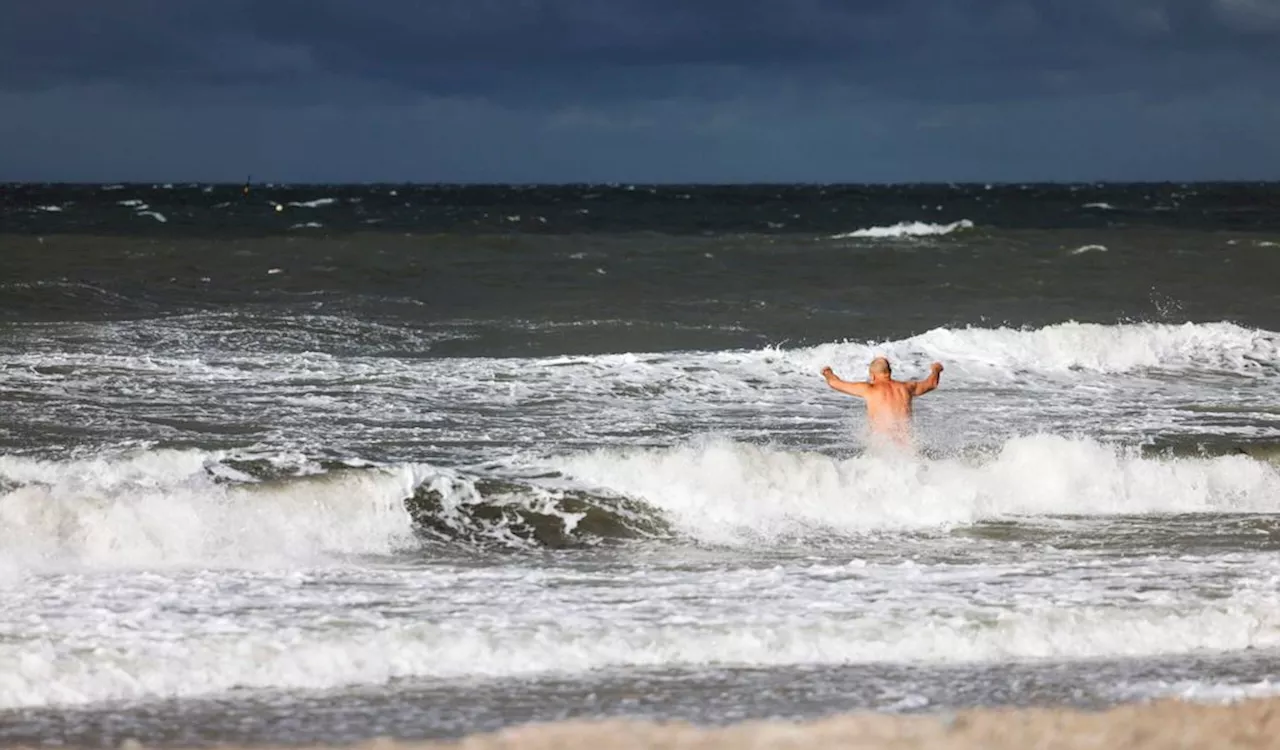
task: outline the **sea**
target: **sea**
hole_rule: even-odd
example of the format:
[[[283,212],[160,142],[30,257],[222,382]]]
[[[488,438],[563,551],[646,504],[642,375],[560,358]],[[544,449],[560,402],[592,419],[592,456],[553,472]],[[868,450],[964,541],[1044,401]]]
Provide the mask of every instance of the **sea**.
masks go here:
[[[722,725],[751,718],[801,719],[845,712],[944,713],[975,706],[1102,707],[1168,696],[1214,702],[1280,693],[1280,184],[574,185],[278,185],[0,184],[0,743],[114,747],[127,740],[174,746],[346,743],[375,738],[448,738],[530,722],[623,716]],[[826,387],[821,368],[858,381],[879,354],[906,380],[944,364],[940,388],[916,401],[914,446],[891,450],[868,438],[861,402]]]

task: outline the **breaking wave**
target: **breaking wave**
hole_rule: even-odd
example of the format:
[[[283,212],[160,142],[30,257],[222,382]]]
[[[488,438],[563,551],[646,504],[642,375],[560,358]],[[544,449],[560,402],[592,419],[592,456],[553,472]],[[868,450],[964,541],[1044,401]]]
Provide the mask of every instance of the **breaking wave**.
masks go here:
[[[240,460],[197,451],[150,451],[128,456],[59,462],[0,457],[0,569],[15,572],[63,567],[113,568],[193,564],[238,567],[316,562],[351,555],[385,555],[435,544],[516,548],[588,546],[628,539],[661,538],[730,545],[836,538],[876,531],[949,527],[1011,516],[1280,511],[1280,468],[1244,454],[1213,457],[1151,457],[1091,440],[1040,435],[1011,439],[992,453],[940,458],[865,453],[843,457],[716,440],[662,449],[601,449],[550,460],[540,478],[483,477],[422,464],[369,467],[317,464],[280,458]]]
[[[1113,325],[1069,322],[1029,330],[1008,328],[939,328],[905,339],[880,343],[850,344],[825,344],[795,353],[808,366],[829,359],[833,361],[851,360],[864,367],[869,356],[882,353],[892,358],[925,361],[938,359],[955,364],[972,371],[1016,373],[1027,372],[1050,374],[1081,370],[1108,373],[1124,372],[1142,368],[1210,369],[1244,375],[1274,374],[1280,364],[1280,334],[1224,322],[1173,324],[1141,323]]]
[[[366,613],[364,626],[342,635],[307,630],[294,634],[265,630],[186,637],[170,643],[153,639],[57,654],[26,651],[0,642],[0,708],[215,694],[235,688],[314,689],[383,684],[409,678],[507,677],[540,674],[580,674],[617,667],[702,667],[909,662],[946,664],[1016,660],[1126,657],[1280,647],[1280,617],[1270,596],[1236,595],[1217,606],[1186,610],[1168,606],[1062,608],[1054,605],[1032,605],[1011,611],[905,612],[895,615],[872,611],[850,618],[802,617],[710,623],[695,620],[648,623],[576,616],[571,611],[541,623],[474,621],[404,621]]]
[[[626,498],[508,480],[474,477],[421,464],[378,466],[321,465],[296,457],[238,459],[200,451],[162,450],[70,461],[48,461],[9,456],[0,457],[0,571],[15,572],[68,566],[104,568],[200,564],[236,567],[316,562],[349,555],[386,555],[435,541],[476,545],[561,547],[595,543],[605,539],[668,534],[665,522],[651,509]]]
[[[879,226],[855,230],[850,232],[832,235],[830,239],[869,238],[895,238],[946,235],[959,230],[974,228],[974,222],[965,219],[946,224],[935,224],[920,222],[902,222],[889,226]]]
[[[721,441],[665,449],[599,450],[563,459],[565,473],[596,487],[638,498],[661,510],[679,532],[709,543],[741,544],[835,536],[885,530],[953,526],[997,518],[1034,515],[1104,515],[1166,513],[1280,512],[1280,471],[1272,464],[1240,454],[1205,458],[1143,457],[1139,452],[1084,439],[1039,435],[1011,439],[990,455],[933,459],[870,452],[842,458]]]
[[[449,543],[461,541],[476,545],[526,546],[532,544],[549,547],[582,546],[610,539],[667,536],[671,533],[669,525],[653,508],[639,501],[606,492],[596,494],[571,488],[549,487],[507,479],[470,477],[454,472],[439,472],[419,486],[407,504],[418,534],[423,537]]]
[[[421,469],[406,466],[372,471],[346,471],[259,481],[201,451],[159,450],[122,456],[66,461],[46,461],[7,456],[0,459],[0,558],[9,568],[24,569],[71,565],[95,568],[178,564],[251,565],[316,559],[330,554],[387,553],[412,540],[405,500],[421,480]]]

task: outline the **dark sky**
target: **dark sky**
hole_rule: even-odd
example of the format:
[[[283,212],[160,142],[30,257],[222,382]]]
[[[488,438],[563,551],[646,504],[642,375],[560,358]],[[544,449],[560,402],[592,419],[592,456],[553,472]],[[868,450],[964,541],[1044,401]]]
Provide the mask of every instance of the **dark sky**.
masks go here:
[[[1280,0],[110,0],[0,0],[0,180],[169,181],[261,181],[778,182],[1280,179]]]

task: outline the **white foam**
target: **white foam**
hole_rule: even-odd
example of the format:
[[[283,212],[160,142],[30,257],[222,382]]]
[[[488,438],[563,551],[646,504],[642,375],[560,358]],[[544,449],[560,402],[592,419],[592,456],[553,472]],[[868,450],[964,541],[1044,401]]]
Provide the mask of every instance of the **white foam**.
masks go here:
[[[1156,434],[1280,438],[1272,409],[1280,396],[1280,334],[1223,323],[1102,325],[1069,323],[1028,330],[1001,328],[941,328],[884,344],[852,342],[798,348],[593,355],[558,358],[404,358],[402,352],[427,350],[456,330],[452,324],[428,331],[331,316],[294,315],[289,326],[247,330],[242,317],[204,314],[74,327],[79,351],[64,352],[65,333],[45,327],[34,331],[6,359],[8,384],[42,400],[9,405],[22,419],[40,421],[45,404],[85,400],[73,413],[91,429],[118,429],[95,404],[96,393],[126,393],[145,399],[148,415],[220,425],[268,421],[299,448],[320,456],[332,449],[328,426],[341,420],[348,445],[394,446],[388,461],[440,461],[443,453],[492,453],[492,445],[529,446],[536,452],[562,453],[560,446],[652,444],[694,434],[721,434],[753,443],[766,436],[800,445],[855,446],[862,405],[827,388],[818,371],[829,364],[845,377],[861,379],[875,354],[889,355],[899,377],[920,377],[933,359],[946,364],[941,388],[920,401],[917,412],[929,447],[961,443],[991,444],[1030,431],[1103,435],[1132,442]],[[405,440],[405,414],[445,419],[429,441]],[[330,356],[318,352],[355,338],[376,356]],[[138,419],[133,436],[172,440],[169,426],[153,429]],[[136,354],[157,340],[166,341],[164,351]],[[72,374],[54,379],[40,373],[51,369]],[[1210,405],[1214,412],[1190,411],[1188,405]],[[259,273],[294,273],[266,265]],[[326,394],[304,405],[291,399]]]
[[[1115,374],[1142,368],[1198,369],[1211,368],[1245,374],[1274,373],[1275,362],[1280,361],[1280,334],[1226,323],[1142,324],[1109,325],[1069,322],[1036,329],[988,328],[937,328],[911,338],[877,344],[828,344],[795,352],[794,359],[812,369],[828,362],[843,362],[864,369],[871,356],[883,354],[895,360],[923,361],[938,360],[963,366],[967,375],[981,374],[985,377],[1015,377],[1021,372],[1056,374],[1080,370]]]
[[[1280,695],[1280,682],[1265,680],[1249,684],[1206,681],[1181,680],[1174,682],[1146,682],[1128,686],[1117,695],[1121,700],[1131,701],[1137,699],[1144,700],[1174,698],[1179,700],[1206,703],[1231,703],[1249,699],[1266,698]]]
[[[1108,250],[1107,246],[1096,244],[1090,244],[1088,245],[1084,245],[1076,248],[1069,253],[1072,255],[1078,255],[1089,252],[1107,252]]]
[[[47,205],[38,207],[38,210],[49,212],[63,212],[63,207],[54,205]]]
[[[139,199],[130,199],[126,200],[118,201],[117,205],[128,207],[134,207],[140,209],[145,209],[148,207],[146,203]]]
[[[153,211],[138,211],[137,216],[148,216],[161,223],[167,223],[167,218],[159,212]]]
[[[0,456],[0,556],[11,569],[38,569],[70,565],[91,568],[186,564],[255,565],[294,560],[315,560],[331,554],[383,553],[411,540],[410,522],[402,503],[428,470],[411,466],[255,485],[217,484],[204,468],[219,457],[205,452],[168,450],[63,462]]]
[[[865,238],[894,238],[943,235],[964,229],[972,229],[974,225],[972,221],[966,219],[946,224],[936,224],[920,222],[903,222],[890,226],[866,228],[840,234],[832,235],[830,239]]]
[[[336,198],[328,197],[300,202],[290,202],[286,205],[304,208],[316,208],[332,204],[336,202]]]
[[[1083,204],[1082,208],[1090,208],[1104,210],[1115,210],[1114,206],[1105,202],[1095,202]]]
[[[623,612],[531,611],[535,597],[523,609],[511,605],[509,614],[486,609],[483,617],[402,618],[381,614],[381,606],[329,612],[324,619],[342,627],[247,628],[244,623],[209,622],[202,633],[160,638],[145,630],[110,632],[104,624],[71,637],[0,643],[0,707],[71,705],[99,701],[211,695],[237,688],[314,689],[381,684],[407,678],[507,677],[540,674],[580,674],[616,667],[714,667],[872,663],[962,663],[1161,655],[1280,646],[1280,614],[1273,600],[1237,597],[1214,605],[1185,609],[1154,606],[1065,608],[1048,604],[1012,609],[978,607],[967,611],[847,612],[840,616],[808,616],[776,610],[719,611],[704,618],[674,616],[651,622],[636,621]]]
[[[705,542],[735,544],[891,529],[936,527],[1018,515],[1178,513],[1199,512],[1280,512],[1280,469],[1241,455],[1206,459],[1147,459],[1092,440],[1038,435],[1011,439],[990,458],[929,460],[900,455],[870,453],[842,459],[816,453],[796,452],[718,440],[665,449],[602,449],[561,459],[555,464],[569,475],[594,487],[637,498],[659,509],[685,533]]]
[[[323,227],[322,223],[311,221],[309,222],[295,224],[290,227],[292,229],[319,228]]]

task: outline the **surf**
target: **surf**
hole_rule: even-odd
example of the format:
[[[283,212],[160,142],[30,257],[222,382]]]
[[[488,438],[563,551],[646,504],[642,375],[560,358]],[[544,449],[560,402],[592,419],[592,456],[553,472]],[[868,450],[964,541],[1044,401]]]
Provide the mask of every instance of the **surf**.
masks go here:
[[[1208,457],[1148,457],[1136,448],[1105,444],[1094,439],[1040,434],[1012,438],[993,449],[939,458],[869,451],[840,456],[715,439],[670,448],[600,449],[564,457],[557,464],[565,474],[592,487],[637,498],[662,511],[678,531],[701,542],[735,545],[828,539],[876,532],[952,528],[986,520],[1035,516],[1280,512],[1280,472],[1275,465],[1243,455]]]
[[[259,479],[221,461],[218,453],[193,450],[145,450],[65,460],[44,460],[13,456],[0,456],[0,569],[12,573],[185,566],[274,567],[294,565],[352,554],[386,554],[413,542],[411,522],[403,501],[423,479],[424,469],[412,466],[385,467],[374,471],[317,472],[315,468],[282,469],[279,478]]]
[[[55,572],[216,567],[274,569],[339,563],[358,557],[414,556],[434,551],[582,547],[626,539],[670,537],[671,531],[661,512],[637,500],[606,491],[591,492],[553,480],[468,471],[422,463],[376,463],[359,460],[318,461],[291,454],[241,455],[234,452],[160,449],[104,453],[95,456],[62,460],[0,455],[0,581]]]
[[[854,450],[830,453],[706,437],[667,447],[603,447],[540,459],[519,459],[471,469],[414,464],[356,465],[237,459],[215,452],[156,450],[60,461],[0,456],[0,570],[15,575],[73,569],[90,570],[195,566],[267,568],[331,563],[355,556],[418,554],[428,550],[572,548],[655,540],[666,543],[741,546],[765,544],[839,544],[868,534],[952,529],[1000,519],[1053,516],[1280,512],[1280,468],[1273,462],[1241,453],[1215,456],[1146,455],[1141,450],[1083,438],[1041,434],[1013,438],[993,447],[932,456]]]

